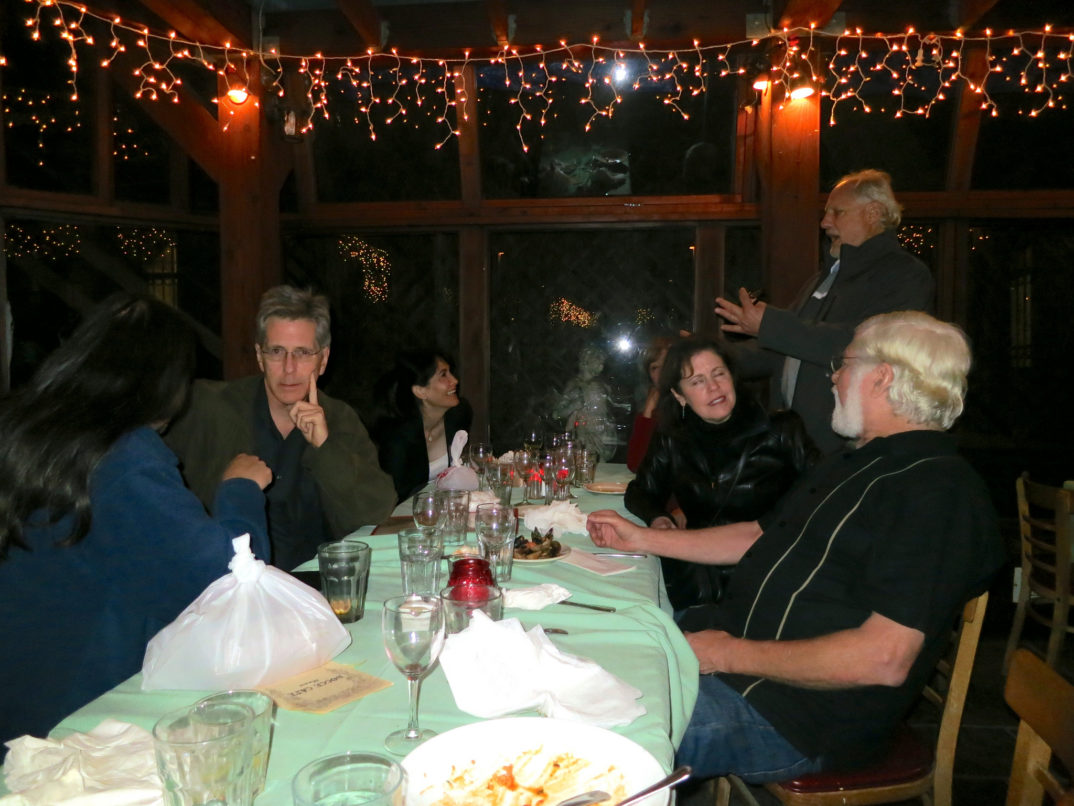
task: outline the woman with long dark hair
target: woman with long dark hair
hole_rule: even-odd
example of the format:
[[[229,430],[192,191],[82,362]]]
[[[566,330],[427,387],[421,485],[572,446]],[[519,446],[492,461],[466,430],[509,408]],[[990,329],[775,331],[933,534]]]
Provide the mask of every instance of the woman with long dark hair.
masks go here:
[[[468,402],[458,396],[458,381],[453,372],[452,360],[442,351],[428,349],[403,352],[398,355],[393,369],[378,382],[378,394],[386,414],[374,429],[374,438],[378,445],[380,466],[393,476],[399,502],[413,494],[450,465],[449,448],[456,432],[471,428],[472,410]]]
[[[657,427],[645,457],[625,494],[625,506],[651,526],[661,528],[699,528],[741,521],[752,521],[763,515],[818,456],[799,417],[791,411],[769,415],[757,401],[735,388],[733,365],[722,342],[699,337],[680,339],[668,349],[658,381]],[[725,570],[662,557],[662,564],[669,600],[676,611],[720,600]],[[667,512],[667,503],[673,496],[678,505],[678,521]]]
[[[184,407],[193,371],[195,343],[191,330],[176,311],[149,297],[120,293],[103,302],[44,363],[25,387],[0,401],[0,634],[11,651],[0,667],[0,742],[25,733],[43,735],[61,718],[139,670],[148,639],[174,619],[211,582],[228,571],[233,538],[249,532],[254,553],[267,560],[268,545],[262,489],[271,481],[271,472],[258,458],[240,454],[224,472],[211,516],[184,485],[174,455],[157,433]]]

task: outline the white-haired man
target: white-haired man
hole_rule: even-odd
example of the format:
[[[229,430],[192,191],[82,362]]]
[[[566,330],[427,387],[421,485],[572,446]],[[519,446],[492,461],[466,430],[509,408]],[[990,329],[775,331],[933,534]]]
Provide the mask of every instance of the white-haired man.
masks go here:
[[[1004,558],[992,505],[984,485],[944,432],[961,413],[971,354],[962,331],[920,312],[897,312],[865,320],[833,369],[834,426],[857,446],[831,456],[805,475],[762,521],[692,531],[643,529],[606,510],[589,516],[589,531],[596,544],[714,564],[737,564],[726,598],[686,635],[701,664],[699,699],[678,754],[702,776],[735,773],[752,782],[789,779],[805,773],[866,763],[881,752],[946,647],[951,626],[964,602],[985,590]]]
[[[888,174],[878,170],[864,170],[842,177],[830,193],[820,225],[829,238],[832,263],[808,282],[791,308],[784,310],[754,299],[742,288],[738,305],[718,297],[715,311],[726,320],[722,330],[757,337],[737,353],[742,377],[770,377],[773,408],[792,408],[802,416],[808,432],[824,454],[840,449],[843,439],[831,428],[832,400],[828,391],[827,364],[849,344],[856,326],[871,315],[900,310],[932,310],[935,285],[927,266],[900,246],[895,234],[901,220],[901,207],[895,199]]]

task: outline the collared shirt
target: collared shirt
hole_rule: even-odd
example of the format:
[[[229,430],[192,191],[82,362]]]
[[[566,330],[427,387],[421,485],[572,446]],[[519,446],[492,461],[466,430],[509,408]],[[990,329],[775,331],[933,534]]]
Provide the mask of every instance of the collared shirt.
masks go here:
[[[321,505],[320,494],[315,481],[302,465],[302,457],[309,444],[297,427],[285,438],[281,435],[271,416],[265,389],[263,385],[255,396],[253,416],[253,435],[257,455],[267,464],[274,474],[273,482],[265,491],[268,502],[268,521],[274,565],[285,570],[291,570],[316,556],[316,549],[319,544],[333,539]]]
[[[947,646],[952,624],[965,601],[983,592],[1005,558],[992,503],[983,482],[957,453],[951,436],[935,431],[911,431],[872,440],[859,449],[833,454],[805,476],[760,523],[764,531],[739,564],[717,616],[717,626],[737,636],[758,640],[802,640],[858,627],[874,612],[925,634],[925,644],[901,687],[867,686],[829,690],[809,689],[748,675],[723,675],[782,735],[810,758],[822,758],[829,767],[863,763],[882,751],[897,722],[913,702]]]

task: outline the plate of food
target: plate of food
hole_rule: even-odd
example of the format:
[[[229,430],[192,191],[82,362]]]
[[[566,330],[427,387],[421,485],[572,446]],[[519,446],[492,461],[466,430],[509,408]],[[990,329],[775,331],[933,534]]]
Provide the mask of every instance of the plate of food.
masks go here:
[[[612,731],[576,722],[532,717],[487,720],[462,726],[433,737],[408,754],[402,763],[407,772],[406,806],[466,806],[477,803],[490,806],[551,806],[573,795],[598,788],[612,796],[607,803],[615,803],[663,777],[665,773],[654,757],[640,745]],[[670,799],[667,791],[654,794],[640,802],[644,806],[663,806]]]
[[[611,494],[620,495],[625,493],[627,486],[627,482],[591,482],[584,485],[584,489],[590,492],[600,494]]]
[[[571,548],[555,539],[553,530],[549,530],[543,534],[537,529],[533,529],[529,537],[522,535],[515,539],[514,556],[514,562],[527,563],[544,563],[557,561],[570,554]]]

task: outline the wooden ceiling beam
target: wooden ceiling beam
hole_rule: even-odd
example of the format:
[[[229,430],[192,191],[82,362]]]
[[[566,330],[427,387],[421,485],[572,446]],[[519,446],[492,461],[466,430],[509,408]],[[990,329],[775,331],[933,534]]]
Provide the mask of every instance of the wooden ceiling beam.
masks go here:
[[[630,29],[629,34],[632,42],[639,42],[643,41],[646,35],[647,27],[647,0],[632,0],[632,4],[630,14]]]
[[[358,34],[367,47],[379,51],[385,47],[387,39],[384,22],[370,0],[336,0],[338,7],[353,28]]]
[[[512,40],[511,22],[507,9],[506,0],[484,0],[494,38],[498,47],[503,48],[508,48]]]
[[[788,0],[775,26],[777,30],[797,28],[809,28],[811,24],[821,29],[829,22],[842,4],[842,0]]]
[[[150,0],[139,0],[143,5],[171,26],[184,37],[198,42],[221,45],[228,43],[234,48],[249,49],[253,47],[251,15],[250,7],[239,0]]]
[[[997,4],[998,0],[952,0],[952,22],[955,27],[966,30],[972,27],[989,11]]]

